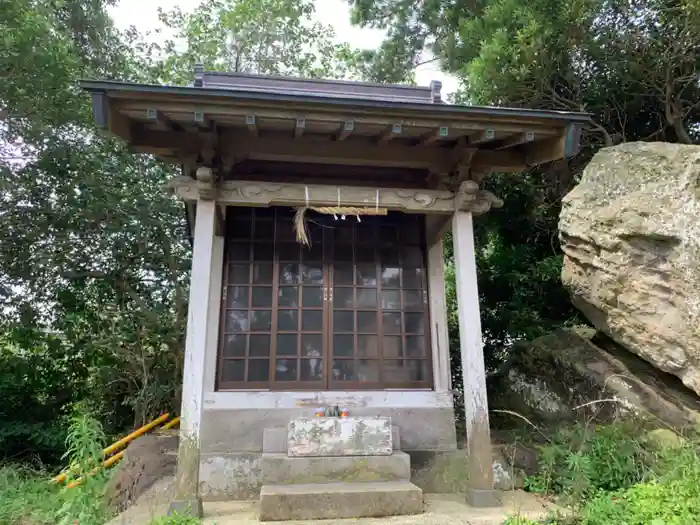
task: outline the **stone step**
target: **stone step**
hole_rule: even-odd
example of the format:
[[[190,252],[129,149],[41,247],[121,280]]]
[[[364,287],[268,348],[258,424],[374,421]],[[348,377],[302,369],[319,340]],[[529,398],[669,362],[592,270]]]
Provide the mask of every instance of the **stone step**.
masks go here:
[[[286,427],[275,427],[265,428],[263,434],[263,453],[288,453],[288,428]],[[392,425],[392,438],[393,450],[396,451],[400,450],[400,435],[398,426]]]
[[[283,453],[275,454],[263,454],[261,459],[262,485],[302,484],[344,482],[406,481],[410,481],[410,456],[402,452],[394,451],[390,456],[353,456],[331,457],[290,457]]]
[[[380,517],[419,514],[423,512],[423,497],[421,489],[407,481],[386,481],[384,482],[287,485],[263,485],[260,495],[260,521],[275,521]]]

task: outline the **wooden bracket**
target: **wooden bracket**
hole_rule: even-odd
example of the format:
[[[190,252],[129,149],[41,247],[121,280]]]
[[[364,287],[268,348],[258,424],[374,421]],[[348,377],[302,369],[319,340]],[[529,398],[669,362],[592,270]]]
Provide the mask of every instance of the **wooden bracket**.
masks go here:
[[[216,198],[217,190],[217,186],[214,173],[211,167],[201,166],[196,170],[197,188],[199,196],[202,200],[213,200]]]
[[[479,215],[487,212],[493,208],[501,208],[503,205],[503,201],[497,197],[491,192],[486,190],[480,190],[478,184],[471,180],[465,180],[460,183],[459,188],[455,195],[455,211],[468,211],[476,215]]]

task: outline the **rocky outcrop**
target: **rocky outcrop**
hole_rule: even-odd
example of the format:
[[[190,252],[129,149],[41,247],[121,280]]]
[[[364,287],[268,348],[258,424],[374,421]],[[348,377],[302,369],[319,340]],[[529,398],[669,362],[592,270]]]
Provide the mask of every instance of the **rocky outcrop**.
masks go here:
[[[645,418],[679,429],[700,424],[700,399],[675,376],[661,371],[642,359],[628,352],[606,336],[586,327],[577,327],[572,329],[560,329],[527,343],[517,343],[513,349],[515,358],[511,361],[509,369],[491,389],[490,408],[495,412],[491,422],[496,426],[505,429],[509,423],[516,422],[512,414],[501,414],[498,409],[504,409],[524,416],[538,425],[548,426],[554,424],[595,421],[603,423],[630,416]],[[507,443],[510,439],[497,430],[492,433],[494,440]]]
[[[608,335],[615,341],[660,369],[679,377],[685,385],[700,394],[700,147],[662,143],[628,143],[599,151],[584,171],[580,184],[564,198],[559,227],[562,247],[565,255],[562,279],[576,305],[597,329]]]

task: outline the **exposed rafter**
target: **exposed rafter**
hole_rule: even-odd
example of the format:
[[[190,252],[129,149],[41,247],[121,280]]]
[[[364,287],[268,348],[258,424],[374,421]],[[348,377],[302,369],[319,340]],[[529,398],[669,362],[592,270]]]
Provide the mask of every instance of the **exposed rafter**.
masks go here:
[[[346,120],[341,126],[336,135],[336,141],[342,141],[350,136],[354,129],[354,121],[350,120]]]
[[[401,134],[402,130],[402,124],[393,124],[386,128],[384,132],[378,137],[377,142],[381,144],[385,144],[389,142],[393,138]]]
[[[426,146],[434,143],[439,140],[447,138],[449,135],[449,128],[446,126],[442,126],[439,128],[431,131],[425,134],[419,138],[417,145],[420,146]]]
[[[246,116],[246,126],[249,130],[250,134],[257,137],[259,133],[257,124],[257,120],[255,115],[250,114]]]
[[[336,141],[320,138],[303,136],[295,141],[280,133],[257,137],[245,132],[226,129],[218,135],[211,133],[192,133],[148,130],[139,128],[133,130],[132,147],[141,152],[158,153],[170,149],[184,154],[197,152],[216,142],[220,155],[229,155],[239,160],[249,159],[254,160],[301,162],[316,164],[343,164],[361,166],[401,167],[432,170],[438,172],[451,172],[457,165],[467,162],[481,168],[491,168],[495,171],[516,172],[525,168],[525,158],[521,153],[507,150],[497,152],[471,148],[462,140],[453,149],[437,148],[416,148],[408,145],[388,143],[380,146],[352,140]]]
[[[485,143],[493,141],[497,139],[498,135],[496,130],[492,128],[488,128],[481,131],[470,136],[469,139],[470,144],[476,145]]]
[[[306,120],[302,117],[298,117],[295,122],[294,135],[295,139],[301,137],[304,133],[306,125]]]
[[[160,110],[151,108],[147,110],[147,120],[152,122],[156,122],[160,124],[166,128],[173,131],[179,131],[183,130],[182,126],[174,122]]]
[[[534,131],[527,131],[529,132],[522,133],[508,137],[498,141],[493,149],[497,150],[501,150],[528,143],[536,141],[536,135]]]

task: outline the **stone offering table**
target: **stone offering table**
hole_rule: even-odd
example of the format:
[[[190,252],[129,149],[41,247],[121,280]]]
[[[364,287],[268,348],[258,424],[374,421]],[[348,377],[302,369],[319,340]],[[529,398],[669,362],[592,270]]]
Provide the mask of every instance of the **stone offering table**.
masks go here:
[[[386,417],[319,417],[317,418],[291,420],[288,427],[288,455],[292,457],[313,456],[379,456],[392,455],[392,438],[391,419]]]
[[[262,464],[263,485],[260,497],[260,521],[273,521],[315,519],[336,519],[418,514],[423,512],[423,499],[421,489],[410,483],[410,456],[397,450],[390,418],[380,417],[361,417],[331,418],[321,417],[289,421],[287,429],[270,429],[266,431]],[[282,430],[286,430],[286,452],[266,452],[279,449]]]

